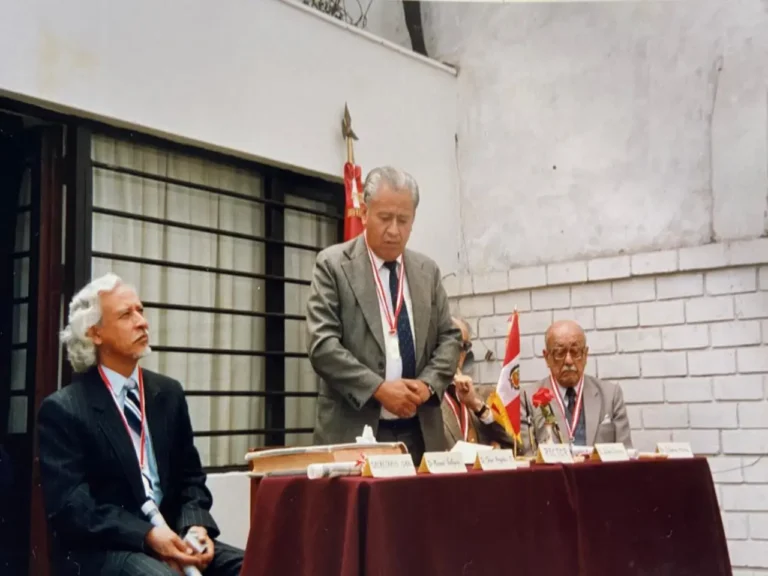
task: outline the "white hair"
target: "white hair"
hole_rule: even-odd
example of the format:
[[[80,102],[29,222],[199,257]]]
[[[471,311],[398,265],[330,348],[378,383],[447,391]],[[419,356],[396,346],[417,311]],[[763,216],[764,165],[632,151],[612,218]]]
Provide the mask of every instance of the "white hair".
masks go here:
[[[377,193],[383,184],[389,185],[393,191],[405,191],[409,192],[413,200],[415,210],[418,206],[420,197],[418,185],[415,179],[409,174],[396,168],[388,166],[372,169],[367,176],[363,188],[363,201],[367,204],[372,197]]]
[[[88,335],[89,330],[100,322],[102,317],[100,302],[100,294],[110,292],[123,283],[122,279],[111,272],[103,276],[93,280],[76,294],[70,303],[69,310],[68,324],[60,334],[60,338],[67,351],[68,359],[74,371],[80,373],[97,364],[97,352],[95,344]]]

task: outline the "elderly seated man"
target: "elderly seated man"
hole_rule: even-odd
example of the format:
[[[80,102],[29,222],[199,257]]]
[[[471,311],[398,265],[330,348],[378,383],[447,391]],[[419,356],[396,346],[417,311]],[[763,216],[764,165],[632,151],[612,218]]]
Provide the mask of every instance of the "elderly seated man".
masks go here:
[[[471,348],[470,330],[465,320],[453,317],[453,325],[461,331],[461,348],[457,370],[452,383],[447,388],[442,401],[442,410],[446,448],[450,449],[459,441],[489,445],[495,444],[503,448],[514,448],[514,442],[501,425],[496,422],[490,409],[485,401],[491,390],[488,388],[479,393],[475,386],[471,377],[463,372],[470,368],[474,358]]]
[[[38,418],[41,475],[46,513],[59,547],[62,573],[83,576],[170,576],[180,574],[183,567],[195,566],[206,576],[237,576],[242,568],[243,552],[216,540],[219,530],[210,513],[212,500],[195,446],[187,403],[180,383],[168,377],[139,368],[139,359],[149,352],[149,328],[137,293],[112,273],[91,282],[72,298],[68,324],[61,336],[75,375],[72,383],[43,400]],[[153,525],[142,507],[157,509],[168,524]],[[182,538],[190,533],[204,549],[195,550]]]
[[[584,374],[589,350],[584,331],[576,322],[566,320],[553,323],[546,332],[543,355],[551,375],[536,384],[525,386],[521,389],[521,436],[524,455],[533,455],[537,445],[550,439],[541,408],[533,407],[532,398],[537,390],[543,387],[549,390],[554,398],[550,406],[556,417],[559,437],[550,438],[555,442],[570,443],[576,446],[591,446],[597,443],[622,443],[628,448],[632,447],[630,428],[621,388],[617,385]]]

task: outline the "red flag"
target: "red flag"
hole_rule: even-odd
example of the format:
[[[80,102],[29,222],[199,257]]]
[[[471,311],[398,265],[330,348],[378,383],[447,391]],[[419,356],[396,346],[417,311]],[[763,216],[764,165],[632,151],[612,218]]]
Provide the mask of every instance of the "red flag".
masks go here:
[[[519,374],[520,344],[519,318],[516,310],[510,318],[510,325],[507,339],[505,355],[501,371],[495,392],[491,396],[490,401],[496,417],[509,433],[519,438],[520,430],[520,401],[519,392],[520,378]]]
[[[346,198],[345,207],[344,230],[344,241],[350,240],[360,235],[363,231],[363,226],[361,218],[360,209],[362,201],[362,179],[360,166],[347,162],[344,167],[344,182]]]

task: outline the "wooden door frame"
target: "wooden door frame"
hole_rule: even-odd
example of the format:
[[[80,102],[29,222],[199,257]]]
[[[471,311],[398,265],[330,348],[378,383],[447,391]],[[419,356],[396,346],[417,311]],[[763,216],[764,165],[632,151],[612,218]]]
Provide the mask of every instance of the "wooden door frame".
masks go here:
[[[34,362],[34,400],[29,407],[28,426],[32,426],[33,444],[31,500],[30,509],[30,541],[29,574],[37,576],[50,576],[48,528],[41,486],[36,416],[43,399],[57,390],[59,386],[60,345],[59,338],[63,276],[62,254],[64,203],[63,175],[64,131],[63,126],[51,125],[38,128],[39,140],[39,150],[33,171],[33,194],[38,194],[37,259],[37,268],[35,273],[37,284],[34,319],[35,325]]]

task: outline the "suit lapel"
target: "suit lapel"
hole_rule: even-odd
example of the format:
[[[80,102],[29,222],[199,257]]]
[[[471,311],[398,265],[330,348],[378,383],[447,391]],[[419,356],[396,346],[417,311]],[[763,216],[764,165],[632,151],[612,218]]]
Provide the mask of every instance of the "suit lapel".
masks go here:
[[[96,368],[92,368],[86,376],[89,386],[89,398],[91,406],[97,416],[98,425],[110,443],[138,502],[142,502],[146,499],[141,477],[139,461],[128,431],[111,392],[104,384]]]
[[[602,404],[600,400],[599,390],[597,385],[590,376],[584,376],[583,406],[585,422],[586,441],[588,445],[593,445],[596,438],[598,427],[601,422],[603,417],[602,410]]]
[[[463,439],[458,421],[455,414],[449,405],[447,400],[444,399],[441,405],[444,423],[452,438],[452,444],[446,448],[450,450],[456,442]]]
[[[431,278],[415,260],[407,257],[408,251],[404,257],[407,280],[413,309],[409,311],[413,316],[415,350],[416,354],[416,365],[419,366],[422,360],[426,346],[426,339],[429,327],[431,312]]]
[[[164,398],[161,393],[161,389],[155,380],[154,374],[145,370],[143,376],[145,391],[146,411],[147,423],[157,466],[161,489],[166,493],[168,480],[169,452],[168,435],[164,407]]]
[[[342,268],[362,311],[363,315],[370,330],[384,354],[385,346],[377,291],[370,260],[362,234],[351,246],[347,255],[349,260],[342,262]]]

